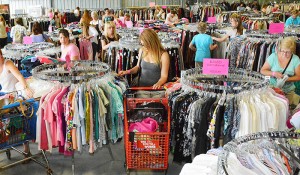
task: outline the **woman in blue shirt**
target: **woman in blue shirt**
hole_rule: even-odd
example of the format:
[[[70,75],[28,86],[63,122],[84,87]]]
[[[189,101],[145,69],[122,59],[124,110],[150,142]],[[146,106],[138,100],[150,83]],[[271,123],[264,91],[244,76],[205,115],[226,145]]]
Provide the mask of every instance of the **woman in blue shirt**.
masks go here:
[[[207,24],[203,22],[200,22],[198,25],[198,32],[200,33],[193,37],[193,38],[189,46],[190,49],[194,51],[196,51],[195,62],[195,67],[202,67],[204,58],[211,58],[211,53],[210,51],[215,49],[216,47],[217,49],[217,45],[213,43],[212,37],[209,35],[205,34],[207,28]]]
[[[297,105],[299,102],[299,96],[295,94],[295,86],[293,82],[300,81],[300,60],[298,56],[294,54],[296,50],[296,43],[294,37],[288,37],[281,40],[277,52],[272,54],[268,57],[261,70],[261,73],[267,76],[271,76],[270,82],[271,86],[280,87],[286,95],[289,100],[290,104]]]
[[[285,27],[287,27],[291,25],[300,25],[300,17],[297,15],[299,15],[299,11],[298,10],[294,10],[291,12],[291,16],[287,19],[285,23]]]

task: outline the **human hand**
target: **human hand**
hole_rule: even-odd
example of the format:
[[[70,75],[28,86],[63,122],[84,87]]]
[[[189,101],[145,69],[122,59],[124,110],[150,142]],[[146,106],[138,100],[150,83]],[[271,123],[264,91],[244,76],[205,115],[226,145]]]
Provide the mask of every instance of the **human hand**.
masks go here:
[[[34,93],[33,94],[33,90],[27,87],[25,90],[26,95],[28,98],[32,98]]]
[[[157,84],[155,84],[151,87],[154,89],[161,89],[162,85],[161,87],[160,85],[156,83]]]
[[[283,74],[279,72],[272,72],[272,76],[278,78],[276,79],[280,79],[283,78]]]
[[[122,76],[126,75],[126,71],[119,71],[118,76]]]

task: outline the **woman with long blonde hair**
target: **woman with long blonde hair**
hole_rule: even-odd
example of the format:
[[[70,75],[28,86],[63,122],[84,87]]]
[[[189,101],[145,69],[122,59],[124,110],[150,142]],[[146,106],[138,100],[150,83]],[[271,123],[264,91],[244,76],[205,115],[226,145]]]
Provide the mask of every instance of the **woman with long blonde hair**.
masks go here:
[[[5,45],[7,45],[7,39],[6,26],[6,22],[3,16],[1,14],[0,16],[0,49],[4,48]]]
[[[102,59],[105,63],[107,61],[106,50],[110,47],[110,43],[115,41],[119,41],[120,37],[121,39],[120,35],[117,34],[116,30],[116,26],[114,22],[112,21],[108,21],[110,22],[106,22],[104,27],[104,31],[101,37],[102,53]]]
[[[84,10],[84,12],[81,19],[80,18],[80,23],[83,23],[84,22],[89,24],[93,19],[92,18],[89,11],[88,10]]]
[[[138,77],[138,83],[135,85],[142,86],[146,87],[151,86],[155,89],[159,89],[167,82],[170,62],[169,56],[167,52],[163,47],[155,31],[151,29],[145,29],[140,36],[140,40],[142,47],[139,52],[139,58],[138,62],[136,66],[129,70],[119,72],[119,75],[132,74],[141,73]]]

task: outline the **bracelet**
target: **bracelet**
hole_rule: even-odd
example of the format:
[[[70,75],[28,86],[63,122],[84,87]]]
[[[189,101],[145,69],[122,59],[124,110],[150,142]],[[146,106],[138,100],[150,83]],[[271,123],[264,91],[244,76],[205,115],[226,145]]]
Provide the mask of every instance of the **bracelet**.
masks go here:
[[[275,77],[275,72],[272,72],[272,77]]]
[[[131,70],[130,69],[126,71],[126,74],[131,74]]]

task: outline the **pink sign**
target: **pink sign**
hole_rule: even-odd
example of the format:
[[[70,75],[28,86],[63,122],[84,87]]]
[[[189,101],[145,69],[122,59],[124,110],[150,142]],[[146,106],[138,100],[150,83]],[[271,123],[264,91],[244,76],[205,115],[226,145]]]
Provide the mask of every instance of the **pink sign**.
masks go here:
[[[155,7],[155,2],[149,2],[149,7]]]
[[[229,65],[229,59],[219,59],[205,58],[203,61],[203,74],[214,75],[228,75]]]
[[[23,44],[32,44],[32,38],[29,36],[24,36],[23,39]]]
[[[216,22],[216,17],[208,17],[207,23],[216,23],[217,21]]]
[[[160,6],[164,9],[166,9],[168,7],[166,6]]]
[[[269,34],[274,34],[283,33],[284,31],[284,23],[271,23],[269,27]]]

